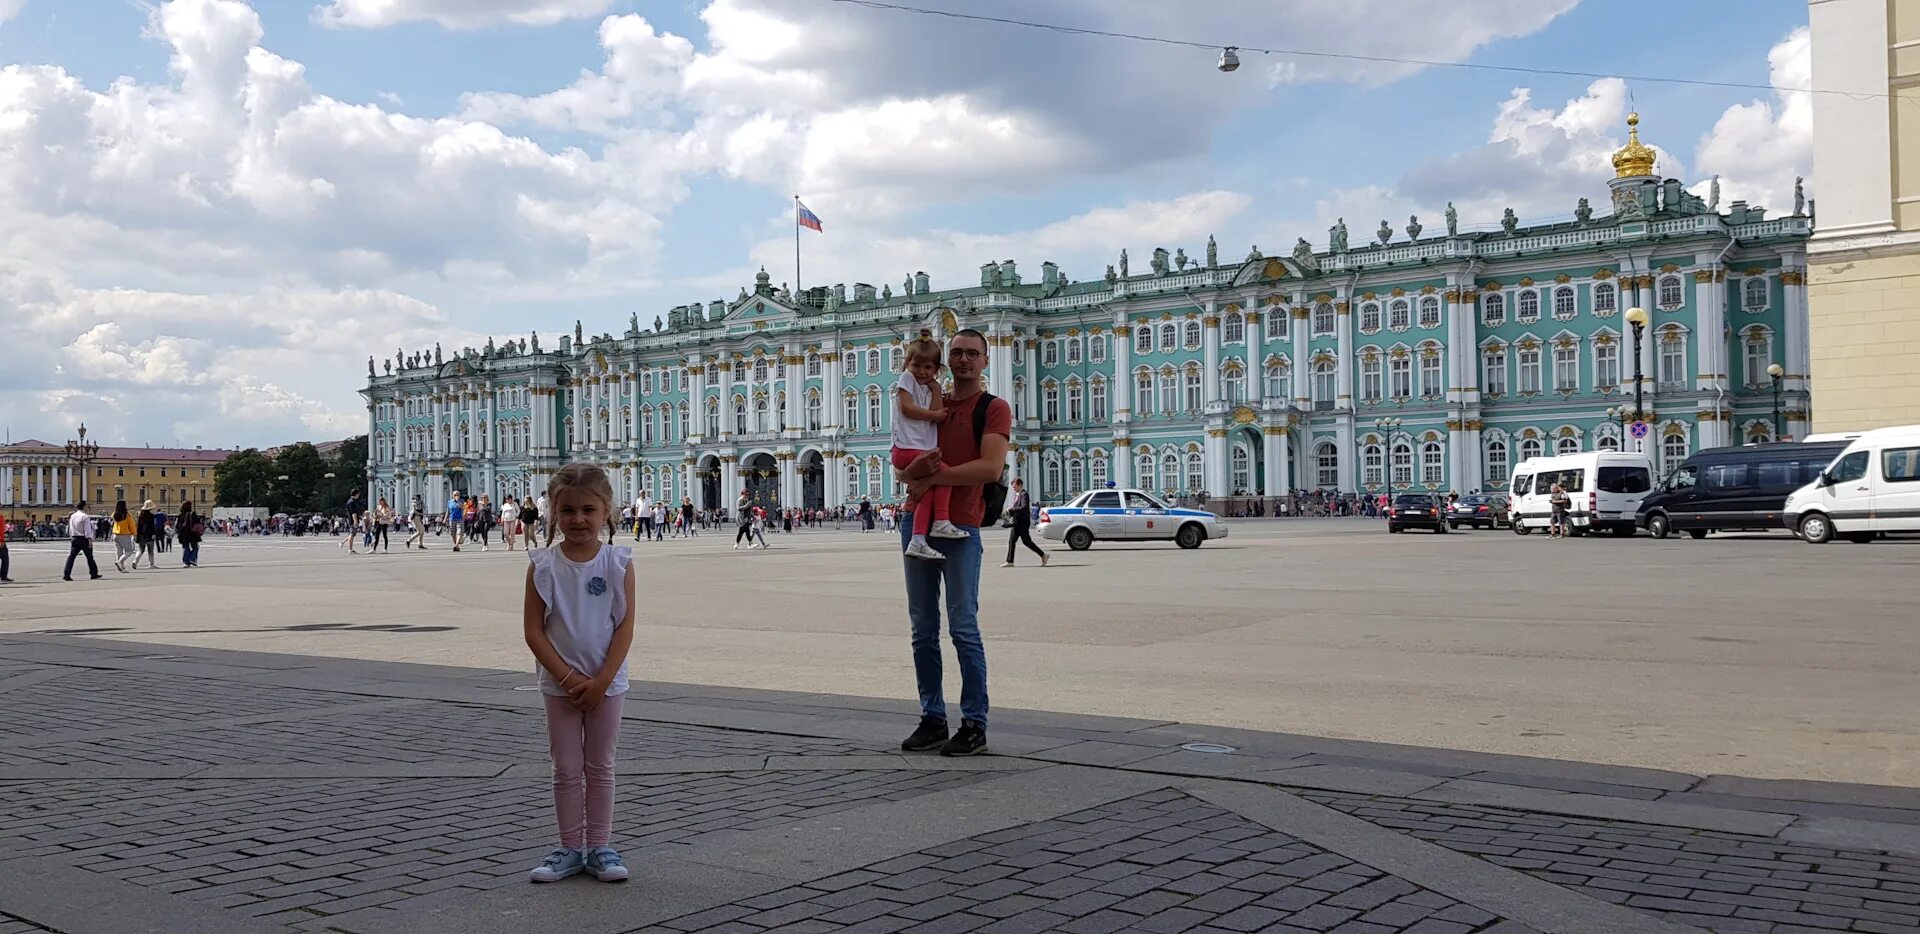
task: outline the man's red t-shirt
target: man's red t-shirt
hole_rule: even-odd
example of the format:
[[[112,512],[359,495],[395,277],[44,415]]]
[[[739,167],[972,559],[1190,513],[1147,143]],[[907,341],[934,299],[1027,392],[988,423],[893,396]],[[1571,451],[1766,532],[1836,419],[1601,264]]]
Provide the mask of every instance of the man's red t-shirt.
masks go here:
[[[943,464],[955,467],[980,459],[980,446],[974,437],[974,409],[986,393],[982,390],[962,400],[946,398],[943,405],[952,415],[938,428],[938,439]],[[957,526],[979,527],[984,517],[984,500],[981,486],[957,486],[951,488],[950,521]],[[1011,410],[1007,400],[995,397],[987,413],[984,433],[1010,438],[1011,426]]]

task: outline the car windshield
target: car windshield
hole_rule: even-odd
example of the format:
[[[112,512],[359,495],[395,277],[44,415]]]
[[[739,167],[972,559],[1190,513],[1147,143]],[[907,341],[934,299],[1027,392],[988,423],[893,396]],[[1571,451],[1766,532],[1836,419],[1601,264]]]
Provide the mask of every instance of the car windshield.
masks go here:
[[[1491,501],[1490,497],[1474,495],[1470,495],[1462,498],[1458,503],[1462,505],[1472,505],[1476,506],[1488,503]]]
[[[1433,505],[1431,497],[1424,495],[1410,495],[1404,494],[1397,497],[1394,502],[1395,506],[1417,506],[1424,507]]]

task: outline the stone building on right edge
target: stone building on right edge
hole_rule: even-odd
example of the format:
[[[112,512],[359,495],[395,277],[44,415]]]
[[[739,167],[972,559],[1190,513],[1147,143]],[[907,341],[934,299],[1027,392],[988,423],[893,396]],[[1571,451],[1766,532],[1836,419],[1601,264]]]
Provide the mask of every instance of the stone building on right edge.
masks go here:
[[[1809,243],[1809,311],[1811,368],[1821,390],[1812,428],[1821,433],[1920,423],[1920,0],[1810,0],[1813,99],[1814,169],[1818,186],[1819,230]]]

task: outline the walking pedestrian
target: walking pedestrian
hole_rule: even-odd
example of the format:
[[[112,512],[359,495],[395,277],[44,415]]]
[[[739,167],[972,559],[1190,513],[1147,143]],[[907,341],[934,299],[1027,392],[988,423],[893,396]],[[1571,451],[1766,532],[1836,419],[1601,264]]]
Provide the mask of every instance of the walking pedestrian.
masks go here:
[[[94,534],[93,521],[85,510],[86,505],[85,501],[79,501],[74,512],[68,518],[67,528],[70,541],[70,551],[63,574],[63,579],[70,582],[73,568],[76,558],[84,554],[91,579],[98,579],[102,576],[99,572],[93,553],[92,542]]]
[[[752,509],[747,491],[743,489],[740,495],[735,517],[737,526],[736,537],[733,547],[737,551],[741,546],[742,541],[746,541],[751,548],[752,542]]]
[[[390,531],[395,519],[394,511],[387,499],[382,495],[373,513],[373,534],[369,547],[369,554],[378,551],[384,544],[384,550],[390,554]]]
[[[177,517],[177,538],[182,547],[182,567],[198,568],[200,546],[204,538],[205,526],[204,517],[196,511],[191,501],[184,501]]]
[[[413,494],[408,519],[411,526],[411,533],[404,543],[405,547],[410,548],[417,546],[422,550],[426,550],[425,539],[427,523],[427,516],[424,502],[420,494]]]
[[[465,524],[465,505],[460,491],[455,490],[452,494],[447,504],[447,519],[452,541],[452,551],[459,553]]]
[[[138,547],[138,553],[132,563],[133,569],[138,569],[141,558],[145,558],[150,570],[157,567],[155,555],[156,546],[155,540],[156,535],[154,505],[153,500],[145,500],[136,520],[136,543]]]
[[[509,494],[504,499],[500,507],[500,524],[503,541],[508,551],[513,551],[519,518],[519,507],[514,496]]]
[[[563,536],[557,560],[552,546],[535,551],[526,577],[523,622],[525,639],[538,664],[539,684],[545,705],[559,846],[529,875],[533,882],[555,882],[586,870],[604,882],[624,881],[630,873],[610,841],[615,791],[615,759],[635,616],[635,578],[630,549],[600,543],[601,525],[612,525],[613,495],[606,473],[594,465],[568,464],[550,480],[551,497]]]
[[[1011,494],[1006,508],[1012,524],[1008,541],[1006,558],[1003,567],[1015,567],[1016,543],[1022,543],[1038,555],[1042,567],[1047,566],[1049,557],[1047,552],[1035,544],[1030,535],[1031,517],[1031,503],[1022,479],[1016,477],[1011,482]]]
[[[901,745],[907,751],[939,750],[943,756],[967,756],[986,751],[988,720],[987,662],[977,617],[982,550],[980,528],[987,519],[985,484],[996,483],[1004,471],[1013,417],[1008,403],[985,392],[981,377],[987,352],[986,337],[976,330],[963,328],[948,341],[948,366],[953,388],[943,401],[950,414],[938,431],[936,450],[911,463],[904,473],[909,496],[917,498],[936,486],[950,487],[949,521],[968,534],[966,539],[929,538],[929,544],[943,553],[943,562],[904,560],[906,591],[916,683],[922,710],[921,723]],[[961,676],[961,728],[949,736],[939,639],[944,586],[947,630],[958,657]],[[902,547],[906,546],[913,524],[901,523]]]
[[[116,502],[115,510],[112,516],[112,531],[116,554],[115,567],[121,573],[128,572],[127,562],[135,558],[135,537],[137,530],[136,521],[125,500],[121,499]]]
[[[698,528],[695,522],[695,510],[690,497],[684,497],[680,509],[683,527],[688,537],[696,537],[698,533]]]
[[[8,524],[4,518],[0,518],[0,583],[11,583],[12,580],[9,575],[10,567],[10,556],[7,545],[7,534]]]
[[[1549,501],[1551,506],[1550,527],[1550,538],[1563,538],[1569,533],[1568,511],[1571,505],[1571,498],[1560,483],[1556,482],[1551,486]]]
[[[494,522],[494,508],[489,495],[483,493],[479,498],[477,506],[477,512],[474,517],[478,528],[478,538],[481,544],[481,549],[484,553],[490,550],[490,536],[491,528]]]

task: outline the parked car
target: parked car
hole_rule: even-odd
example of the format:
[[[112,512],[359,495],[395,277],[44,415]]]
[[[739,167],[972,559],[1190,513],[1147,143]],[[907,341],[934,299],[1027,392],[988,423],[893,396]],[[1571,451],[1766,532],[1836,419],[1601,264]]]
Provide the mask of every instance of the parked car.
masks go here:
[[[1748,531],[1786,528],[1783,518],[1787,497],[1813,481],[1849,445],[1844,441],[1827,442],[1782,442],[1715,448],[1695,453],[1674,470],[1660,487],[1641,502],[1636,522],[1654,538],[1665,538],[1674,531],[1684,531],[1697,540],[1712,531]]]
[[[1551,491],[1557,482],[1571,498],[1568,533],[1576,537],[1591,531],[1608,530],[1619,537],[1635,535],[1637,511],[1652,486],[1653,467],[1649,455],[1635,452],[1591,451],[1571,454],[1527,459],[1515,468],[1511,491],[1513,530],[1520,535],[1551,526]]]
[[[1449,531],[1449,525],[1445,519],[1445,508],[1439,497],[1427,494],[1397,494],[1390,504],[1387,514],[1389,533],[1397,533],[1412,527],[1428,528],[1437,533],[1444,534]]]
[[[1861,544],[1890,533],[1920,532],[1920,424],[1867,431],[1851,442],[1816,479],[1787,498],[1783,508],[1784,522],[1809,543],[1822,544],[1837,536]]]
[[[1066,543],[1073,551],[1087,550],[1095,540],[1171,540],[1184,549],[1198,548],[1206,540],[1227,537],[1227,524],[1216,514],[1203,510],[1170,506],[1143,490],[1119,488],[1086,491],[1065,505],[1040,509],[1037,531],[1042,538]]]
[[[1504,494],[1471,494],[1462,497],[1448,507],[1446,516],[1449,527],[1456,530],[1463,525],[1475,528],[1497,529],[1511,524],[1508,497]]]

